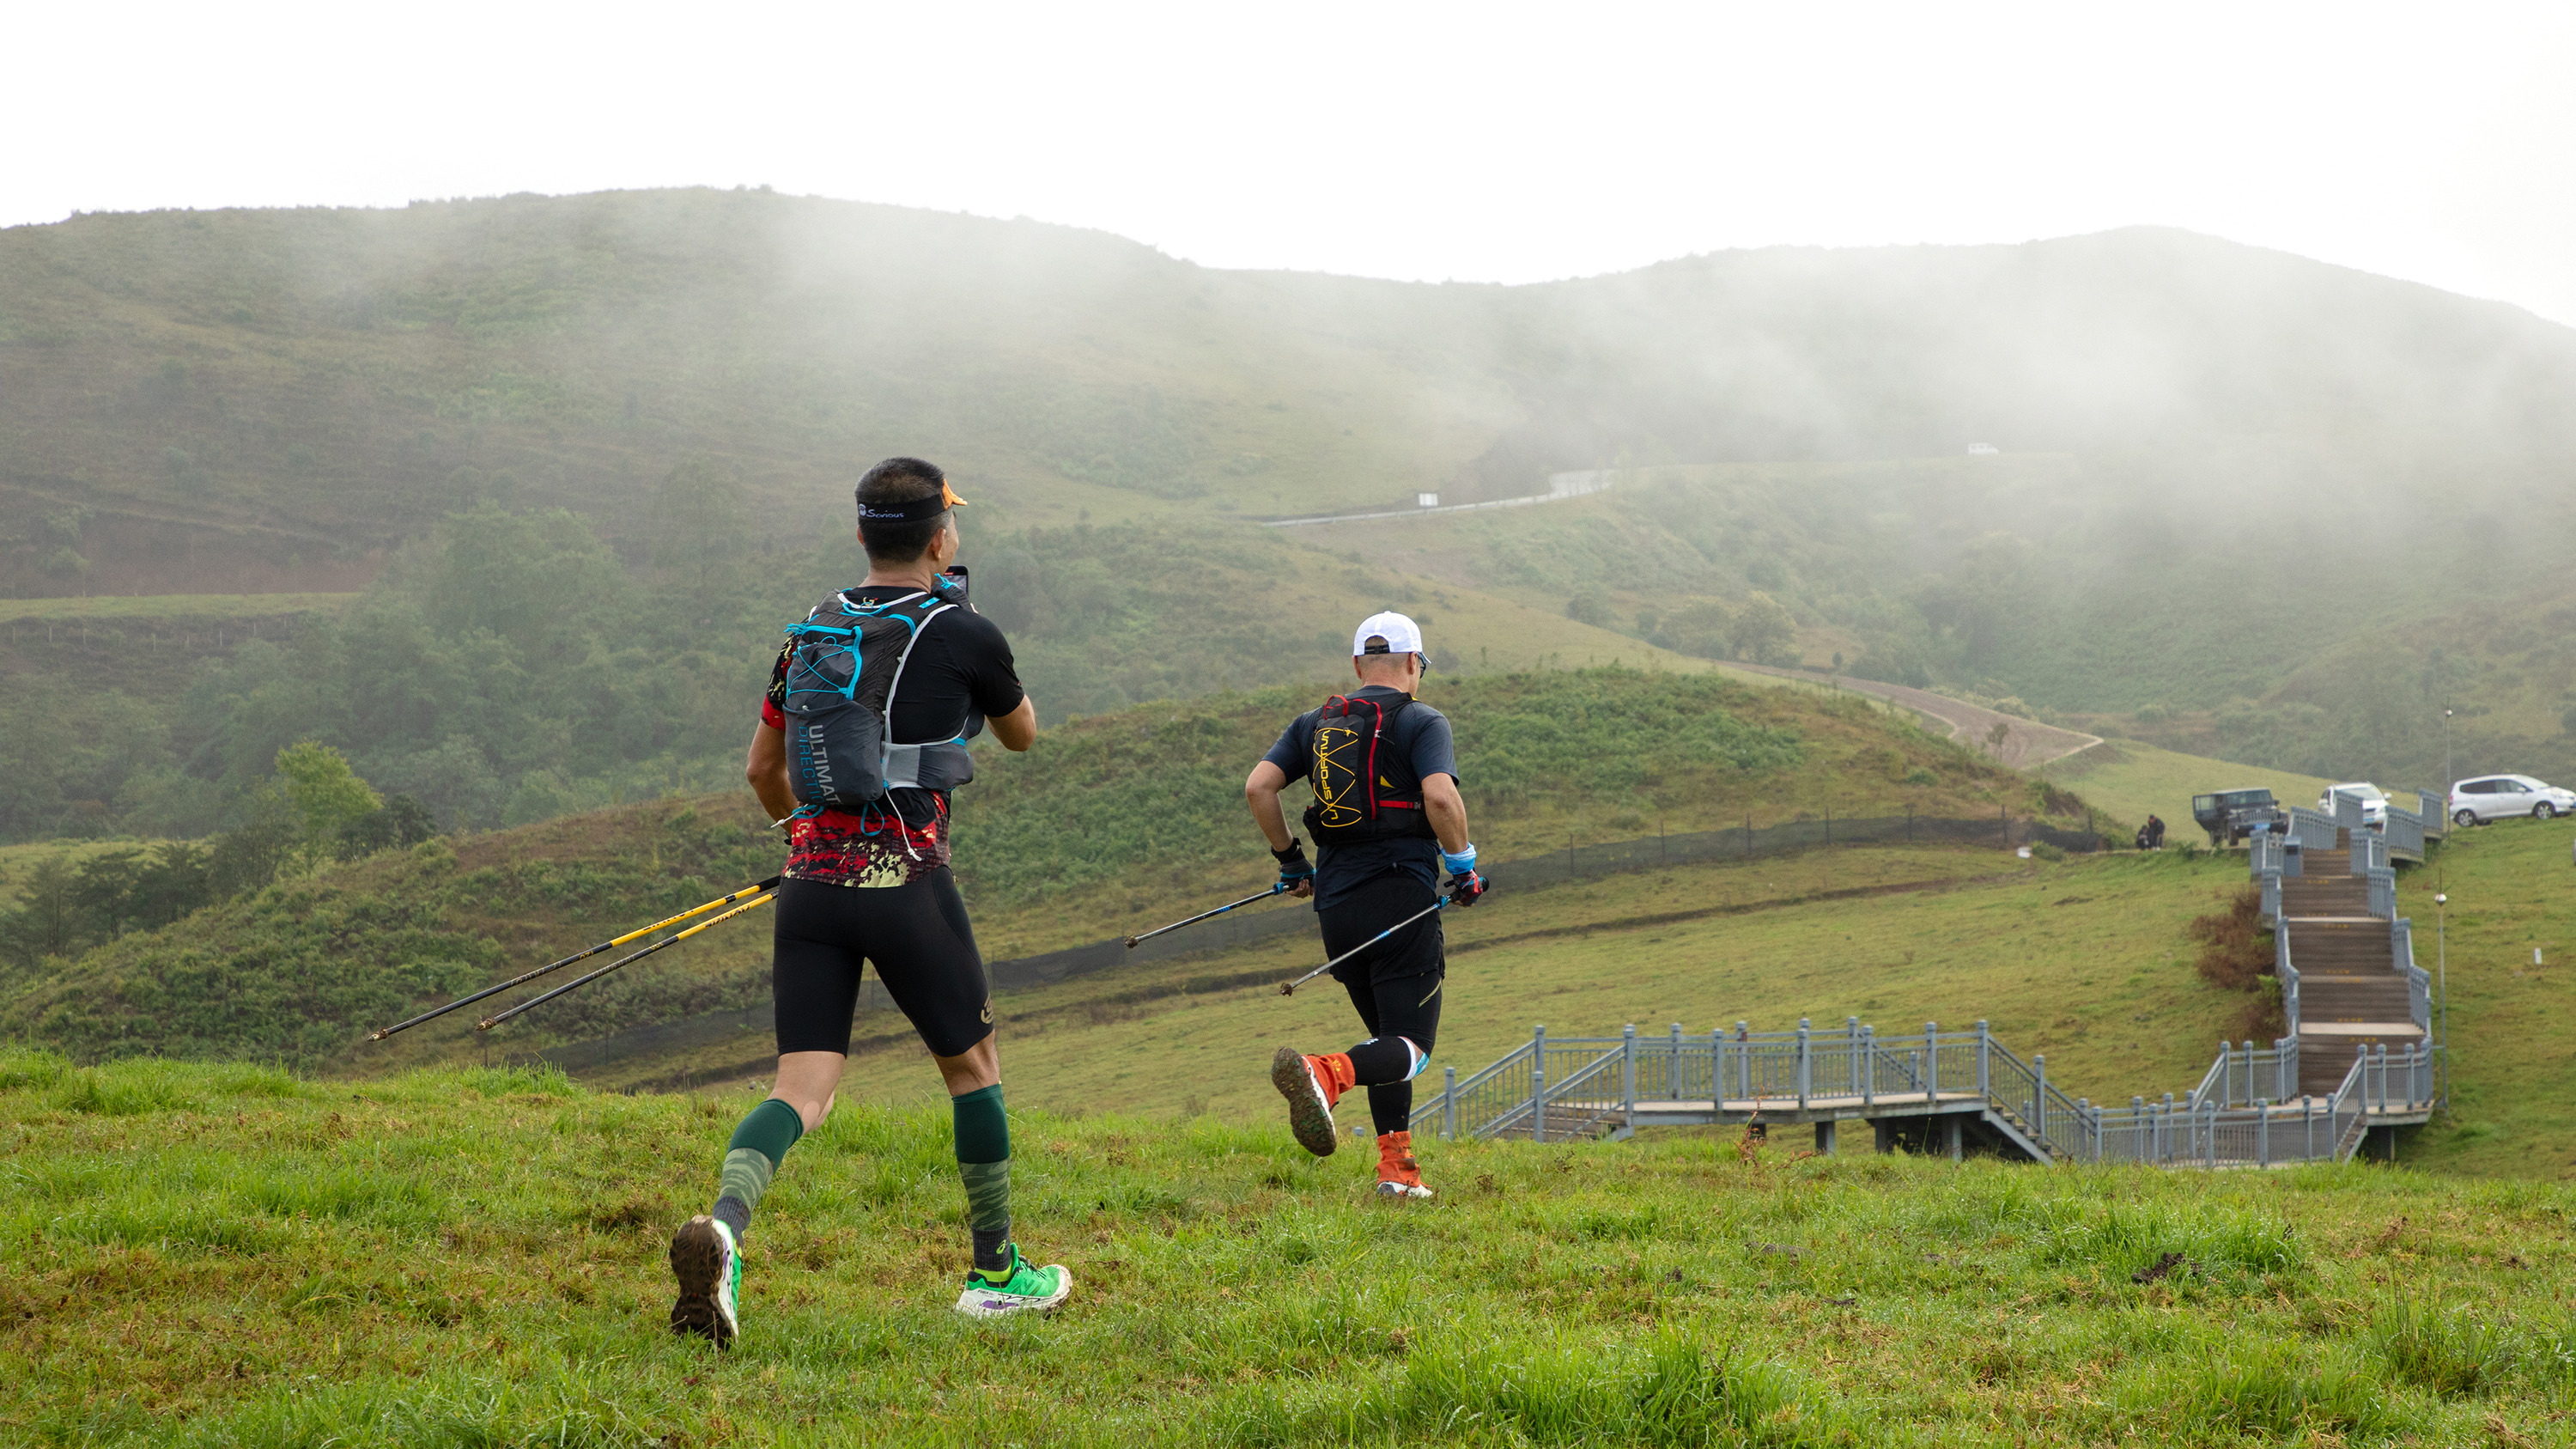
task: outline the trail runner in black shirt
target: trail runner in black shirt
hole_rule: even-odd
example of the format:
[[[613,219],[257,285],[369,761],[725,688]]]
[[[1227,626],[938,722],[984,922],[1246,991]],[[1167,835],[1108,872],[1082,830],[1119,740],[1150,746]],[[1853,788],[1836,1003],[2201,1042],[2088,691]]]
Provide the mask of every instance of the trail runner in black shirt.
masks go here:
[[[1353,665],[1359,688],[1293,720],[1246,781],[1246,799],[1293,895],[1315,897],[1328,956],[1350,951],[1437,902],[1438,869],[1450,871],[1449,905],[1470,906],[1487,888],[1475,868],[1449,723],[1438,711],[1413,699],[1426,666],[1419,626],[1406,615],[1386,611],[1363,621],[1353,637]],[[1302,1146],[1320,1157],[1336,1150],[1333,1107],[1352,1086],[1366,1086],[1379,1152],[1377,1194],[1394,1200],[1428,1198],[1409,1134],[1414,1078],[1426,1068],[1435,1040],[1446,968],[1441,917],[1433,913],[1334,968],[1371,1037],[1343,1052],[1309,1056],[1284,1045],[1272,1057],[1272,1081],[1288,1102],[1291,1126]],[[1296,779],[1308,779],[1318,800],[1303,817],[1318,848],[1312,865],[1286,822],[1279,792]]]
[[[725,1155],[713,1209],[683,1224],[669,1251],[679,1290],[671,1328],[729,1344],[739,1335],[740,1239],[787,1150],[830,1111],[847,1056],[865,960],[932,1053],[951,1096],[974,1258],[956,1309],[974,1316],[1052,1310],[1068,1297],[1072,1277],[1061,1265],[1038,1268],[1023,1260],[1010,1234],[1008,1135],[987,980],[950,869],[947,791],[900,785],[856,812],[799,804],[791,783],[785,728],[791,643],[779,656],[749,754],[747,778],[769,816],[787,830],[789,855],[776,905],[773,972],[779,1063],[774,1091],[737,1126]],[[934,464],[896,457],[874,466],[858,484],[859,536],[871,565],[863,583],[840,593],[850,605],[879,605],[909,600],[926,613],[897,674],[884,738],[888,744],[960,743],[988,727],[1007,750],[1026,751],[1037,737],[1036,717],[1000,628],[967,606],[951,604],[955,581],[943,575],[960,550],[952,509],[962,504]]]

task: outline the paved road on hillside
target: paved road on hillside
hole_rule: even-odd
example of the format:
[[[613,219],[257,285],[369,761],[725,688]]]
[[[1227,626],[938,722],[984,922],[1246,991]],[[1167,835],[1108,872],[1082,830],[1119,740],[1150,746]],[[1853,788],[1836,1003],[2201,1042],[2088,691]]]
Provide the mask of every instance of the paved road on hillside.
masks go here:
[[[2101,738],[1996,712],[1923,690],[1806,670],[1726,661],[1721,667],[1839,688],[1878,697],[1949,726],[1950,737],[1984,753],[1993,753],[1986,744],[1994,725],[2001,722],[2008,730],[1999,757],[2004,765],[2027,770],[2101,743]]]

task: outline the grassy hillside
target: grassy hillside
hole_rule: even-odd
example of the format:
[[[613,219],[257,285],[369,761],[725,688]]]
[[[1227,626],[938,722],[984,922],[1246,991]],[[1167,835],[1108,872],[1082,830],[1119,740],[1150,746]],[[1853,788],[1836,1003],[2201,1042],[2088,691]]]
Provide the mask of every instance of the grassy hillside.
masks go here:
[[[252,1068],[134,1062],[88,1071],[24,1053],[0,1062],[0,1102],[17,1186],[0,1226],[10,1260],[0,1424],[25,1443],[131,1444],[1385,1443],[1948,1444],[2553,1442],[2574,1400],[2562,1193],[2528,1184],[2470,1184],[2366,1167],[2212,1175],[1736,1152],[1706,1135],[1610,1146],[1442,1145],[1431,1154],[1443,1196],[1394,1211],[1364,1199],[1353,1163],[1306,1159],[1280,1130],[1015,1112],[1015,1203],[1022,1242],[1076,1274],[1076,1297],[1054,1320],[977,1326],[950,1313],[965,1242],[944,1117],[847,1103],[793,1151],[748,1240],[744,1342],[723,1356],[665,1333],[669,1226],[704,1203],[742,1092],[692,1098],[597,1096],[550,1077],[475,1071],[408,1075],[351,1089]],[[2182,1269],[2135,1281],[2168,1253]]]
[[[0,1000],[0,1024],[82,1055],[148,1053],[378,1066],[479,1047],[462,1020],[404,1038],[399,1051],[356,1054],[358,1036],[421,1005],[654,919],[775,871],[781,851],[744,790],[698,799],[617,808],[324,869],[21,976]],[[1714,676],[1609,669],[1437,680],[1426,697],[1454,719],[1475,835],[1495,860],[1553,850],[1569,840],[1613,839],[1820,816],[2054,811],[2080,824],[2081,799],[2037,786],[1852,695],[1748,685]],[[1241,780],[1289,717],[1313,703],[1313,693],[1282,689],[1134,709],[1048,731],[1025,757],[986,748],[957,812],[960,873],[988,957],[1023,955],[1138,929],[1255,889],[1274,872],[1241,806]],[[765,996],[765,930],[731,926],[570,1001],[512,1039],[520,1050]]]
[[[2560,578],[2542,586],[2400,621],[2322,650],[2263,688],[2207,709],[2160,709],[2092,717],[2085,727],[2177,749],[2313,772],[2334,767],[2366,770],[2382,781],[2440,789],[2453,779],[2498,772],[2533,773],[2552,780],[2576,779],[2576,685],[2569,682],[2569,629],[2576,626],[2576,593]],[[2454,710],[2446,734],[2444,707]]]
[[[2421,1136],[2417,1160],[2430,1168],[2565,1179],[2576,1176],[2576,1132],[2568,1121],[2567,1104],[2576,1100],[2576,1066],[2562,1046],[2576,1026],[2576,989],[2568,979],[2576,960],[2576,908],[2566,887],[2571,868],[2569,827],[2521,821],[2455,832],[2432,868],[2400,874],[2398,909],[2414,921],[2417,963],[2447,978],[2449,1034],[2455,1051],[2452,1112]],[[2447,911],[2431,900],[2437,889],[2450,895]]]
[[[719,542],[771,562],[837,545],[853,468],[895,450],[941,458],[981,502],[968,523],[1035,624],[1124,609],[1130,628],[1069,630],[1030,653],[1054,696],[1084,714],[1199,687],[1275,682],[1325,629],[1299,625],[1312,584],[1343,585],[1333,617],[1429,587],[1522,605],[1485,631],[1511,641],[1527,612],[1584,619],[1559,655],[1618,653],[1620,634],[1698,654],[1794,652],[2069,712],[2294,707],[2316,690],[2284,679],[2328,656],[2541,585],[2568,544],[2576,334],[2504,308],[2179,233],[2132,231],[2009,247],[1762,251],[1682,260],[1618,277],[1504,289],[1207,271],[1100,234],[752,193],[697,191],[439,203],[400,210],[98,215],[0,235],[0,593],[349,590],[386,571],[404,547],[462,508],[572,509],[639,573]],[[1280,537],[1248,527],[1252,517],[1536,492],[1552,470],[1609,466],[1626,481],[1600,502]],[[2418,762],[2376,726],[2330,741],[2333,768],[2270,739],[2226,752],[2312,772],[2385,774]],[[1082,524],[1146,536],[1155,559],[1204,562],[1221,584],[1155,594],[1153,571],[1065,541]],[[683,476],[735,489],[720,540],[674,540],[665,490]],[[1229,648],[1179,662],[1161,656],[1214,611]],[[1791,641],[1735,626],[1780,607]]]
[[[2340,781],[2183,754],[2131,740],[2112,740],[2030,771],[2036,776],[2077,791],[2098,808],[2125,822],[2142,823],[2152,812],[2166,821],[2170,838],[2178,843],[2198,840],[2189,805],[2194,794],[2241,788],[2269,788],[2281,802],[2312,807],[2329,785]]]

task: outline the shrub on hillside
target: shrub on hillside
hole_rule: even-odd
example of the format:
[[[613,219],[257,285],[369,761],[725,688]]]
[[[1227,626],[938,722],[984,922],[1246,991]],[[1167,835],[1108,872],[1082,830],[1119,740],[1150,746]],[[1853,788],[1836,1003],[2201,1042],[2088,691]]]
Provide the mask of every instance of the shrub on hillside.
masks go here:
[[[2262,892],[2243,886],[2228,902],[2227,909],[2195,919],[2183,932],[2200,943],[2200,959],[2191,963],[2201,979],[2222,990],[2241,990],[2255,995],[2236,1023],[2236,1036],[2249,1042],[2266,1042],[2288,1029],[2280,1004],[2280,982],[2272,979],[2272,948],[2258,937],[2262,922]]]

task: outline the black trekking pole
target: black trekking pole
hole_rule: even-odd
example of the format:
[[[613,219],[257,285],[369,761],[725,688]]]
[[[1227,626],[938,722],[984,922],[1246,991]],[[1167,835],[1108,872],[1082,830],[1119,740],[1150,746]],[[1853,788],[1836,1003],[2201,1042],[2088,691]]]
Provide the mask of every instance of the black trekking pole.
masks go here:
[[[781,877],[774,876],[762,882],[598,944],[504,982],[450,1002],[389,1027],[374,1031],[367,1039],[377,1042],[454,1010],[524,984],[563,967],[629,943],[657,931],[779,886]]]
[[[1263,891],[1220,907],[1125,939],[1125,948],[1132,949],[1145,940],[1225,913],[1281,893],[1289,887],[1282,881]]]
[[[1375,936],[1296,979],[1286,983],[1280,989],[1282,995],[1291,995],[1297,987],[1311,980],[1392,935],[1396,932],[1442,909],[1449,901],[1445,898],[1438,901],[1432,906],[1382,931]]]
[[[536,997],[504,1010],[478,1023],[477,1031],[487,1031],[500,1023],[572,991],[590,982],[774,899],[776,890],[766,887],[741,904],[575,979]]]

